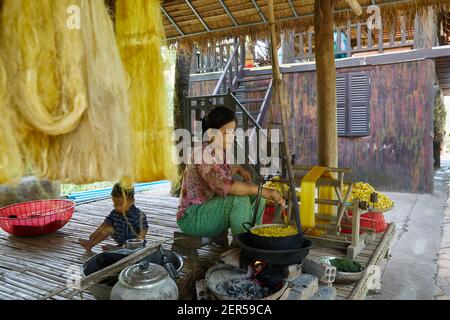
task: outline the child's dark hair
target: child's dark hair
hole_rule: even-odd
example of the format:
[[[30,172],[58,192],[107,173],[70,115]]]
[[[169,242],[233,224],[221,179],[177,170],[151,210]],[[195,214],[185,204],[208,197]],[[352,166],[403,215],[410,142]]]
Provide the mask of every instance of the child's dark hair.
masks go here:
[[[226,107],[216,107],[207,114],[202,120],[203,134],[209,129],[219,129],[228,123],[236,120],[235,113],[234,111]]]
[[[111,194],[112,197],[122,197],[125,195],[126,198],[129,199],[134,199],[134,188],[133,186],[125,187],[120,184],[121,183],[117,183],[113,186]]]

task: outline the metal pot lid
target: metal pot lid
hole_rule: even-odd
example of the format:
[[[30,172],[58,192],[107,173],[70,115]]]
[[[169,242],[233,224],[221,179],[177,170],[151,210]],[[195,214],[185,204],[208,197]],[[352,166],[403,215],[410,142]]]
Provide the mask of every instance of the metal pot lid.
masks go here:
[[[165,280],[168,276],[167,270],[162,266],[157,264],[145,262],[141,262],[140,264],[133,265],[129,267],[122,271],[119,277],[119,281],[132,288],[141,289],[151,288],[158,283]]]

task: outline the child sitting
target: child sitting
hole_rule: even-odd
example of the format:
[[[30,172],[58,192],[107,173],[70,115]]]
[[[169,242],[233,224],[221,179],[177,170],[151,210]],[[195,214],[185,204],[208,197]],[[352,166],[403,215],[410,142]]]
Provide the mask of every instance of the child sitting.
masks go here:
[[[148,224],[144,213],[134,205],[134,188],[132,187],[127,188],[118,183],[113,186],[111,194],[114,206],[114,210],[108,215],[103,223],[90,235],[89,240],[79,239],[79,243],[89,252],[96,245],[111,236],[116,242],[118,246],[105,245],[101,247],[104,251],[116,247],[120,247],[124,245],[127,240],[137,238],[145,240],[148,229]]]

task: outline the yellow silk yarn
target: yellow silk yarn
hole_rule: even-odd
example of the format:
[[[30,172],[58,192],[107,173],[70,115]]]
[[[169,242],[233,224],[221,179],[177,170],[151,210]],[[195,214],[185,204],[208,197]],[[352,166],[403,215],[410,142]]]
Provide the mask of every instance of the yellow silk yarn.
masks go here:
[[[163,58],[161,49],[165,43],[165,39],[160,8],[160,2],[156,0],[116,0],[116,36],[123,63],[129,75],[130,83],[129,89],[131,108],[131,126],[133,165],[134,171],[132,176],[134,181],[144,182],[165,179],[173,179],[176,174],[176,167],[172,160],[171,154],[172,150],[171,133],[167,125],[167,107],[164,72],[165,68],[165,62]]]
[[[9,102],[8,96],[6,72],[4,68],[2,60],[0,56],[0,131],[0,184],[10,182],[18,179],[22,176],[23,170],[23,163],[13,129],[13,124],[14,118],[7,105]]]
[[[129,125],[129,108],[126,75],[122,65],[114,34],[112,23],[103,0],[48,0],[40,1],[18,0],[4,0],[1,20],[0,45],[8,76],[14,80],[9,83],[12,96],[11,105],[18,118],[18,124],[15,131],[20,139],[21,150],[36,175],[53,180],[59,180],[80,184],[108,180],[116,180],[129,172],[131,167]],[[80,29],[72,29],[67,26],[69,16],[67,9],[72,6],[80,8]]]

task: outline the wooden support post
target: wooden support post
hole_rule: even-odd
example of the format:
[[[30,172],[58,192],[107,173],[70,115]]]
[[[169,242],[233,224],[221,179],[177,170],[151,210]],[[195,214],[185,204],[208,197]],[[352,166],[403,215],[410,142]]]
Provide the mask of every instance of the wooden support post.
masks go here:
[[[294,179],[294,175],[292,167],[287,128],[287,114],[288,108],[284,91],[282,87],[283,85],[280,71],[277,50],[277,42],[274,11],[273,0],[268,0],[270,36],[271,42],[272,66],[272,70],[274,97],[273,102],[274,100],[273,108],[279,106],[280,108],[282,128],[284,152],[285,158],[284,162],[286,165],[289,181],[289,186],[291,190],[295,190]],[[299,207],[295,192],[291,192],[292,196],[291,200],[294,205],[294,212],[296,220],[297,232],[302,233],[300,218]],[[333,33],[331,33],[332,41],[332,51],[333,49]],[[333,60],[334,62],[334,55]]]
[[[318,164],[322,166],[337,167],[338,163],[337,115],[336,94],[336,72],[334,54],[333,17],[333,0],[316,0],[314,18],[316,58],[317,97],[318,117]]]
[[[354,199],[353,203],[352,216],[352,245],[353,247],[357,247],[359,242],[360,232],[360,224],[359,222],[360,218],[359,201],[358,199]]]

